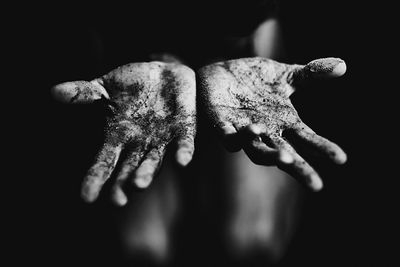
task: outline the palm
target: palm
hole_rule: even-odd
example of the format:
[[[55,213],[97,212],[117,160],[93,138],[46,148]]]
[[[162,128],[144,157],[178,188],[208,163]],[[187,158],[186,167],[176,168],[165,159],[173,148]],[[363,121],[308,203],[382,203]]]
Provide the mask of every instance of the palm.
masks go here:
[[[113,198],[116,203],[122,205],[128,201],[123,188],[129,178],[133,178],[133,184],[142,189],[149,185],[160,166],[167,147],[171,142],[176,141],[178,145],[177,160],[181,165],[186,165],[193,156],[196,120],[195,99],[195,78],[192,70],[182,65],[158,62],[129,64],[118,68],[100,78],[90,82],[69,82],[54,87],[53,91],[58,98],[66,102],[85,103],[98,99],[105,98],[113,112],[107,119],[106,138],[103,147],[98,154],[83,183],[82,194],[87,201],[95,201],[103,185],[110,177],[118,162],[121,162],[113,188]]]
[[[207,113],[215,128],[221,132],[229,149],[236,150],[243,148],[253,162],[264,165],[275,165],[288,172],[313,189],[317,190],[322,187],[322,182],[315,171],[297,152],[283,134],[290,131],[309,146],[322,152],[337,163],[343,163],[345,159],[345,154],[339,147],[326,139],[317,135],[307,126],[301,120],[288,97],[295,91],[296,83],[312,76],[322,75],[339,76],[344,73],[344,69],[336,68],[345,63],[337,59],[323,59],[312,62],[306,66],[284,64],[264,58],[246,58],[217,63],[202,68],[199,73],[202,100],[205,104]]]

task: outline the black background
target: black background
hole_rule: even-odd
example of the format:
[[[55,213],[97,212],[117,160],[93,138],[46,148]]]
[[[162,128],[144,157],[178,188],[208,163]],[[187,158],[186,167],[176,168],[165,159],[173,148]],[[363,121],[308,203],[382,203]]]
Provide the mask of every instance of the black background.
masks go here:
[[[5,132],[11,132],[16,141],[5,140],[6,145],[12,146],[4,177],[13,184],[4,187],[9,225],[5,230],[11,237],[8,244],[13,260],[24,260],[57,266],[63,263],[90,262],[91,257],[105,256],[98,262],[113,262],[113,254],[119,249],[110,242],[96,242],[100,240],[112,240],[112,232],[104,229],[111,224],[106,218],[115,212],[104,203],[89,208],[79,200],[80,177],[84,174],[101,140],[102,119],[94,119],[101,110],[82,107],[62,107],[54,103],[49,96],[49,87],[62,81],[94,78],[124,63],[145,60],[149,51],[179,49],[184,55],[197,54],[199,58],[215,51],[198,40],[210,33],[216,37],[221,30],[210,27],[213,19],[202,14],[208,8],[206,3],[194,5],[184,3],[184,9],[179,9],[181,3],[167,7],[154,2],[148,4],[119,6],[112,4],[93,6],[88,5],[58,4],[51,6],[27,6],[16,8],[16,21],[6,25],[10,47],[3,51],[10,62],[5,64],[11,72],[4,78],[11,82],[4,90],[10,90],[13,96],[3,99],[6,110],[4,114]],[[300,227],[281,266],[395,266],[397,243],[395,216],[398,210],[396,180],[396,148],[392,132],[397,124],[395,103],[396,74],[391,72],[395,55],[390,37],[395,33],[389,7],[382,3],[358,4],[347,1],[315,1],[281,1],[278,13],[281,19],[287,63],[305,63],[316,58],[331,56],[343,58],[347,63],[348,71],[342,78],[326,83],[317,84],[294,96],[293,101],[303,120],[321,135],[327,137],[341,145],[348,154],[349,159],[345,166],[323,168],[325,187],[322,192],[308,195]],[[115,50],[99,58],[94,51],[102,51],[103,47],[90,37],[92,27],[100,28]],[[190,34],[186,45],[185,27],[174,34],[171,28],[181,27],[186,20],[202,22]],[[159,31],[160,18],[170,18],[170,23],[162,23],[162,34],[153,37],[153,32]],[[243,15],[239,20],[254,19],[249,15]],[[204,25],[210,32],[202,32],[198,29]],[[207,261],[211,267],[216,259],[211,258]],[[173,15],[164,15],[165,9]],[[105,219],[99,224],[95,219]],[[220,10],[227,12],[223,5]],[[138,40],[135,36],[145,36]]]

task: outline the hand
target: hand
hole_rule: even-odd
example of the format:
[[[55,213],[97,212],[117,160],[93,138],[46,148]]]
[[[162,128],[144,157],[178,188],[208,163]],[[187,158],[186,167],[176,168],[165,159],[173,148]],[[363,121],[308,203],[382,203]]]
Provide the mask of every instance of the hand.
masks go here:
[[[176,161],[183,166],[187,165],[192,158],[194,150],[194,142],[196,127],[196,107],[195,74],[191,69],[183,65],[158,62],[132,63],[118,68],[98,79],[91,81],[79,81],[62,83],[52,88],[52,92],[56,99],[68,103],[90,103],[103,99],[112,112],[107,121],[105,142],[83,182],[82,189],[82,198],[90,203],[96,200],[104,183],[109,179],[118,162],[121,163],[112,188],[112,200],[119,205],[125,205],[128,201],[125,188],[128,180],[132,180],[132,184],[138,188],[144,188],[148,187],[160,166],[167,147],[172,141],[177,143]]]
[[[290,133],[295,136],[298,142],[313,150],[317,151],[326,156],[335,163],[341,164],[346,161],[346,154],[335,144],[317,134],[301,121],[289,98],[299,84],[310,79],[324,77],[337,77],[345,74],[346,66],[343,60],[334,58],[317,59],[304,66],[283,64],[269,59],[261,58],[246,58],[216,63],[199,69],[199,87],[200,99],[213,126],[221,135],[226,148],[230,151],[236,151],[243,149],[248,156],[254,163],[262,165],[276,165],[296,178],[301,182],[316,191],[322,189],[322,181],[317,173],[298,153],[295,149],[295,144],[291,144],[285,135]]]

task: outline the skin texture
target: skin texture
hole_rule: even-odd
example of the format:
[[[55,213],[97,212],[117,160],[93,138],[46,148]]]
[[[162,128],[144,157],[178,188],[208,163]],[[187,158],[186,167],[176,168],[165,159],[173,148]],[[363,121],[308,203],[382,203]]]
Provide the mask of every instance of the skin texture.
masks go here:
[[[196,129],[196,96],[195,73],[189,68],[180,64],[159,62],[155,61],[147,63],[134,63],[122,66],[99,78],[92,81],[79,81],[62,83],[53,87],[52,92],[55,98],[62,102],[68,103],[85,104],[100,100],[105,102],[111,111],[107,119],[107,125],[105,131],[105,142],[83,182],[82,187],[82,198],[90,203],[96,200],[104,184],[115,171],[115,177],[112,188],[112,199],[118,205],[124,205],[128,202],[127,193],[130,184],[137,188],[147,188],[160,168],[167,146],[172,143],[177,144],[176,160],[181,166],[186,166],[192,158],[194,150],[194,141]]]
[[[255,163],[261,165],[276,165],[316,192],[321,189],[323,185],[318,173],[311,166],[296,150],[285,134],[296,136],[297,141],[311,150],[316,151],[337,164],[343,164],[346,160],[346,154],[334,143],[318,135],[301,121],[289,98],[299,84],[317,78],[339,77],[345,73],[346,66],[343,60],[335,58],[317,59],[304,66],[283,64],[269,59],[256,57],[257,58],[245,58],[215,63],[201,68],[198,73],[200,100],[212,125],[221,136],[224,144],[229,151],[236,151],[243,149],[250,159]]]

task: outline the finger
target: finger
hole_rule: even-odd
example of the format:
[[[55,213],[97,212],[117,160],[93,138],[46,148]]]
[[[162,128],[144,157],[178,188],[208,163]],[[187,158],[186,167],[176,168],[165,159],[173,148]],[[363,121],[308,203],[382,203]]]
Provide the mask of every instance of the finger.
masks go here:
[[[302,126],[297,128],[293,129],[293,132],[299,141],[304,143],[310,146],[337,164],[342,164],[346,162],[347,158],[346,154],[339,146],[325,138],[316,134],[312,129],[307,126],[303,124]]]
[[[133,150],[129,151],[129,155],[123,162],[121,165],[121,169],[117,176],[113,188],[112,186],[112,191],[111,196],[114,203],[120,206],[124,205],[129,201],[123,189],[126,181],[133,173],[137,168],[139,164],[143,157],[144,153],[143,148],[138,147]]]
[[[280,150],[270,145],[271,143],[269,139],[265,125],[259,124],[250,124],[239,131],[240,135],[242,139],[244,151],[255,164],[268,166],[272,165],[277,164],[277,162],[287,163],[291,163],[293,159],[289,153],[283,150]]]
[[[192,159],[193,157],[195,147],[194,144],[194,137],[193,135],[189,135],[182,138],[179,138],[177,141],[176,162],[177,161],[179,165],[184,166],[182,167],[187,166]]]
[[[230,152],[236,152],[242,149],[246,145],[250,142],[256,137],[260,135],[262,131],[262,129],[259,125],[255,124],[251,124],[241,128],[237,130],[238,127],[233,125],[229,123],[225,123],[220,129],[220,133],[222,136],[222,142],[226,149]]]
[[[165,153],[165,146],[157,148],[152,148],[146,156],[144,160],[137,169],[134,176],[133,182],[136,187],[141,189],[146,188],[149,186],[160,167],[162,162],[163,157]]]
[[[246,145],[244,146],[244,150],[246,154],[252,162],[258,165],[262,165],[267,166],[275,165],[279,162],[284,164],[288,164],[293,162],[293,157],[288,152],[267,146],[259,137],[257,137],[251,141]]]
[[[292,75],[289,75],[290,79],[290,83],[297,84],[313,78],[333,78],[342,76],[346,71],[346,65],[343,59],[330,57],[331,58],[323,58],[314,60],[310,62],[304,66],[299,65],[295,65],[292,71]]]
[[[63,103],[78,104],[86,104],[91,103],[104,97],[110,99],[108,94],[102,85],[102,81],[99,79],[97,79],[89,82],[87,81],[81,81],[67,82],[59,84],[51,88],[51,92],[54,98],[59,101]]]
[[[174,90],[178,91],[177,92],[176,97],[176,101],[177,107],[182,113],[187,115],[190,117],[196,117],[196,81],[195,72],[190,68],[184,65],[171,65],[171,69],[164,74],[170,73],[172,75],[166,79],[168,82],[172,82]]]
[[[236,152],[240,150],[241,150],[242,146],[240,139],[240,137],[235,127],[231,124],[227,123],[219,129],[219,133],[221,137],[223,146],[225,147],[227,151],[232,152]]]
[[[266,132],[266,128],[262,125],[258,124],[250,124],[240,129],[239,132],[242,136],[244,138],[249,138],[251,139],[255,137],[256,136],[261,136],[259,135]]]
[[[264,125],[256,124],[250,124],[246,126],[241,128],[235,124],[235,129],[239,129],[237,135],[239,139],[238,142],[239,143],[241,147],[245,147],[248,144],[255,139],[260,139],[260,134],[265,133],[266,129]]]
[[[291,175],[301,183],[308,187],[314,191],[318,191],[322,189],[323,185],[322,181],[318,174],[295,150],[287,141],[280,137],[274,137],[273,140],[277,147],[291,154],[293,159],[292,163],[288,164],[281,162],[277,163],[277,167]]]
[[[122,145],[117,145],[105,144],[102,149],[98,154],[96,158],[96,162],[92,165],[83,181],[81,194],[83,199],[88,202],[92,202],[96,200],[104,183],[108,180],[111,174],[114,169],[117,162],[122,149]]]
[[[112,196],[111,194],[112,200],[117,206],[123,206],[127,204],[128,200],[128,199],[125,193],[122,188],[122,184],[115,184],[113,187],[112,192]]]

